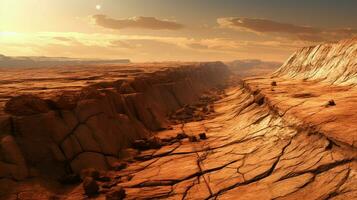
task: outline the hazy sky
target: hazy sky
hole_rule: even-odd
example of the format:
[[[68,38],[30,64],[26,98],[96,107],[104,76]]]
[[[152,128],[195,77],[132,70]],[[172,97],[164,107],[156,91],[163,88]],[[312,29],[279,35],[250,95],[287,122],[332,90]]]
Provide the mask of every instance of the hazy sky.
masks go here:
[[[0,0],[0,54],[12,56],[60,56],[86,58],[128,58],[134,61],[193,60],[220,60],[249,59],[256,58],[266,60],[283,61],[298,47],[347,38],[357,35],[357,0],[351,0],[56,0]]]

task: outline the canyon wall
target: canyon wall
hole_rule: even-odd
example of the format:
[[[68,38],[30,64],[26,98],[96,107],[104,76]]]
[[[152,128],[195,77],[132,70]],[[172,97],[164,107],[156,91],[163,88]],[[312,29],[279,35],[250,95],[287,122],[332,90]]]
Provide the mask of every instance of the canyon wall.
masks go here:
[[[346,40],[334,43],[326,43],[316,46],[302,48],[293,54],[274,74],[273,76],[297,79],[312,80],[321,80],[321,81],[338,85],[352,85],[357,83],[357,38]]]
[[[166,116],[184,105],[195,102],[204,91],[223,84],[229,75],[229,71],[223,63],[216,62],[214,63],[203,63],[167,69],[151,73],[143,74],[132,79],[101,83],[86,87],[77,92],[64,92],[51,99],[45,99],[34,96],[24,95],[12,98],[6,104],[4,109],[7,114],[0,116],[0,178],[5,177],[20,180],[27,177],[37,170],[44,174],[72,172],[77,172],[85,168],[92,167],[105,170],[121,156],[122,149],[128,147],[133,140],[149,136],[156,131],[169,128]]]

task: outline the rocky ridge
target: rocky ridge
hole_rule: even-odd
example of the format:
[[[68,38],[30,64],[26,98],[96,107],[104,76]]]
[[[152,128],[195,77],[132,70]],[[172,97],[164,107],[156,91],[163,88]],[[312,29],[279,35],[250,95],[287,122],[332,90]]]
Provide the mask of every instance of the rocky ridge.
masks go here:
[[[297,77],[290,79],[288,73],[282,72],[283,67],[274,76],[250,78],[241,80],[233,76],[230,80],[229,87],[225,89],[222,98],[196,98],[184,106],[175,106],[164,119],[169,116],[174,120],[170,127],[164,129],[168,123],[158,126],[153,137],[134,140],[134,149],[125,149],[130,155],[124,161],[116,160],[115,170],[99,172],[100,169],[87,169],[85,177],[71,176],[71,180],[84,179],[84,183],[75,185],[64,191],[50,191],[44,185],[25,181],[21,187],[14,187],[18,184],[9,179],[0,179],[0,187],[7,191],[5,198],[12,199],[96,199],[110,199],[114,197],[118,199],[260,199],[357,199],[357,153],[356,148],[357,90],[351,82],[347,84],[334,82],[304,79]],[[204,113],[212,116],[196,120],[197,114],[213,104],[214,111]],[[123,84],[123,91],[138,91],[130,84]],[[351,80],[350,72],[335,80]],[[32,108],[42,112],[44,104],[37,103]],[[201,106],[194,106],[200,99],[210,102]],[[327,57],[322,56],[320,62],[328,63]],[[23,163],[24,159],[12,159],[18,163]],[[295,73],[309,74],[303,70]],[[323,65],[315,69],[330,67]],[[304,59],[310,55],[301,54]],[[215,80],[214,76],[207,80]],[[345,68],[350,65],[340,65]],[[222,80],[221,74],[217,79]],[[9,149],[11,145],[4,146]],[[202,82],[191,82],[195,84]]]
[[[338,85],[350,85],[357,84],[357,38],[346,40],[334,43],[326,43],[315,46],[307,47],[301,49],[294,53],[273,75],[277,77],[283,77],[291,79],[317,80]]]
[[[4,109],[7,114],[0,117],[1,146],[0,167],[1,171],[0,177],[21,180],[31,175],[31,171],[36,170],[46,174],[54,174],[58,175],[73,172],[78,173],[83,169],[91,167],[101,170],[106,170],[122,156],[121,150],[129,146],[136,139],[148,137],[155,131],[167,129],[169,125],[167,115],[173,111],[198,100],[200,95],[205,91],[223,83],[229,73],[225,66],[221,63],[203,63],[164,70],[138,76],[130,80],[121,80],[88,86],[77,92],[66,92],[58,94],[55,98],[43,99],[36,96],[24,95],[12,98],[6,104]]]

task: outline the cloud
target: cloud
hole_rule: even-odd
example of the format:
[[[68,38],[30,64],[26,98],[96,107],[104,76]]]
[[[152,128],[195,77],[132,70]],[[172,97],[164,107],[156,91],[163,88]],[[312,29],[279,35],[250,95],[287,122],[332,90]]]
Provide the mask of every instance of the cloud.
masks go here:
[[[320,42],[321,41],[333,41],[352,37],[357,35],[357,29],[346,28],[338,29],[330,29],[322,28],[307,26],[303,26],[286,23],[282,23],[266,19],[249,18],[239,17],[232,17],[228,18],[218,18],[217,20],[218,24],[222,27],[235,29],[241,31],[246,31],[253,32],[259,34],[271,34],[286,37],[292,39],[296,39],[304,41]]]
[[[302,45],[297,41],[270,41],[266,40],[262,41],[234,40],[230,38],[218,38],[214,37],[206,38],[198,38],[179,36],[134,35],[130,35],[110,33],[90,33],[68,32],[46,32],[3,34],[0,31],[3,40],[0,40],[0,54],[16,56],[41,56],[64,57],[113,59],[122,58],[128,58],[135,62],[172,60],[195,61],[224,60],[231,60],[239,58],[249,59],[254,58],[259,58],[265,60],[284,60],[294,51],[296,47]]]
[[[173,21],[163,20],[158,19],[154,17],[143,17],[141,16],[132,18],[124,19],[115,19],[109,18],[105,15],[95,15],[91,17],[94,19],[95,24],[101,26],[105,28],[120,30],[120,29],[133,28],[149,29],[154,30],[176,30],[181,29],[184,27],[183,25]]]
[[[61,41],[67,42],[74,41],[70,38],[60,36],[56,37],[53,37],[53,39],[60,41]]]

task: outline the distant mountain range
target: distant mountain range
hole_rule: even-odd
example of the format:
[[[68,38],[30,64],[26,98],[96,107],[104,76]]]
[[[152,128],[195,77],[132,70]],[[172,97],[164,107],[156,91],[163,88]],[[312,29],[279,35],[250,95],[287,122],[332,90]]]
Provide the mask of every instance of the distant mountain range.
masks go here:
[[[132,62],[128,59],[115,59],[111,60],[91,59],[81,59],[62,57],[11,57],[3,55],[0,54],[0,67],[54,67],[59,66],[82,65],[86,65],[109,64],[124,64]]]

